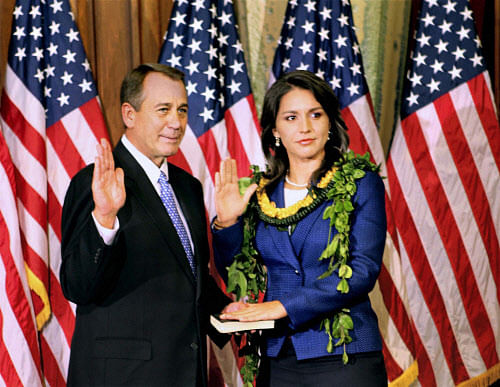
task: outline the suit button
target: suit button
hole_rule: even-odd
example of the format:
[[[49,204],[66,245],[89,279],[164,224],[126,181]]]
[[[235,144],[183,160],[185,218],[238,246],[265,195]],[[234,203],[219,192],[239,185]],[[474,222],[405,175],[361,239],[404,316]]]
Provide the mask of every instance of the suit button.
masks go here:
[[[193,343],[190,344],[190,346],[194,351],[198,349],[198,345],[197,344],[193,342]]]
[[[96,253],[94,257],[94,262],[97,263],[98,263],[99,259],[101,254],[102,248],[98,248],[96,251]]]
[[[294,271],[296,275],[300,275],[300,272],[297,270]]]

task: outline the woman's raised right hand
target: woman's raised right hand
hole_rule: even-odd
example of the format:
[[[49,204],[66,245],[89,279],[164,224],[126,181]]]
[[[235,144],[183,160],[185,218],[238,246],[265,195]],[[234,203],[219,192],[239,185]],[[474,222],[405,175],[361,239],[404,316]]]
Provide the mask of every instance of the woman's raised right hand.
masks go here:
[[[215,176],[215,202],[217,217],[217,225],[221,227],[227,227],[237,222],[238,217],[242,215],[251,197],[257,188],[257,184],[251,184],[247,189],[243,195],[240,194],[238,184],[237,167],[235,159],[226,159],[221,162],[220,169]]]

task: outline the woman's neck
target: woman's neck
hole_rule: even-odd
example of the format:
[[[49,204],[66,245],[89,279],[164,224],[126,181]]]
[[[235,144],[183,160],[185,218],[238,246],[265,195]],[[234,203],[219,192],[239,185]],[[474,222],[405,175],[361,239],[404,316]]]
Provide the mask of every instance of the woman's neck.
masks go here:
[[[321,165],[321,160],[312,160],[308,161],[294,162],[290,160],[289,170],[287,172],[287,182],[293,188],[297,189],[302,189],[307,186],[310,182],[313,174]]]

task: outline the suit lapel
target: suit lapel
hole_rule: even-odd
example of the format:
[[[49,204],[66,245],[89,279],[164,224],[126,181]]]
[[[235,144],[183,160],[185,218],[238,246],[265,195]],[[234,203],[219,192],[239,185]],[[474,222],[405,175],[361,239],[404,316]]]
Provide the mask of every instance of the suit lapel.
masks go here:
[[[194,247],[194,254],[198,275],[200,267],[203,263],[201,258],[200,249],[201,249],[205,238],[204,235],[207,231],[204,227],[204,222],[200,219],[205,216],[204,212],[204,208],[198,208],[197,203],[200,203],[200,198],[196,196],[198,193],[194,191],[190,185],[186,184],[186,180],[181,177],[173,166],[169,162],[169,179],[173,188],[176,197],[180,205],[183,214],[189,228],[189,230]]]
[[[277,247],[280,246],[287,246],[283,249],[277,248],[280,252],[285,260],[286,260],[296,267],[300,266],[299,256],[300,258],[306,240],[314,228],[314,224],[318,221],[322,219],[322,215],[325,207],[325,203],[323,203],[310,214],[300,221],[297,225],[291,237],[288,232],[278,230],[274,227],[270,228],[271,235]],[[285,206],[284,197],[284,184],[282,180],[271,195],[270,199],[275,202],[278,208],[282,208]]]
[[[158,228],[166,244],[171,251],[173,255],[192,282],[195,283],[194,278],[185,253],[175,228],[157,192],[141,167],[120,141],[117,145],[114,151],[117,167],[123,168],[125,173],[125,182],[127,194],[135,197]]]
[[[291,237],[291,240],[295,249],[297,256],[301,255],[306,240],[311,234],[312,230],[316,229],[316,223],[322,219],[322,215],[325,207],[325,202],[311,213],[298,223],[296,227],[294,232]],[[326,246],[326,240],[325,242],[325,248]]]

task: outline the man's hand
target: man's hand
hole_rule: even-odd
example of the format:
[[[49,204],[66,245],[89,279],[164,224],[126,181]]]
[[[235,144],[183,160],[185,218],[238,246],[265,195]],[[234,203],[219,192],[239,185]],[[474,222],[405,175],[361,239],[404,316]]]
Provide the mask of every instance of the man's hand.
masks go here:
[[[113,157],[110,145],[106,139],[101,139],[101,143],[97,145],[97,152],[92,181],[92,190],[95,207],[93,213],[97,221],[104,227],[112,229],[119,209],[124,205],[126,196],[124,181],[124,172],[120,167],[115,170]]]

